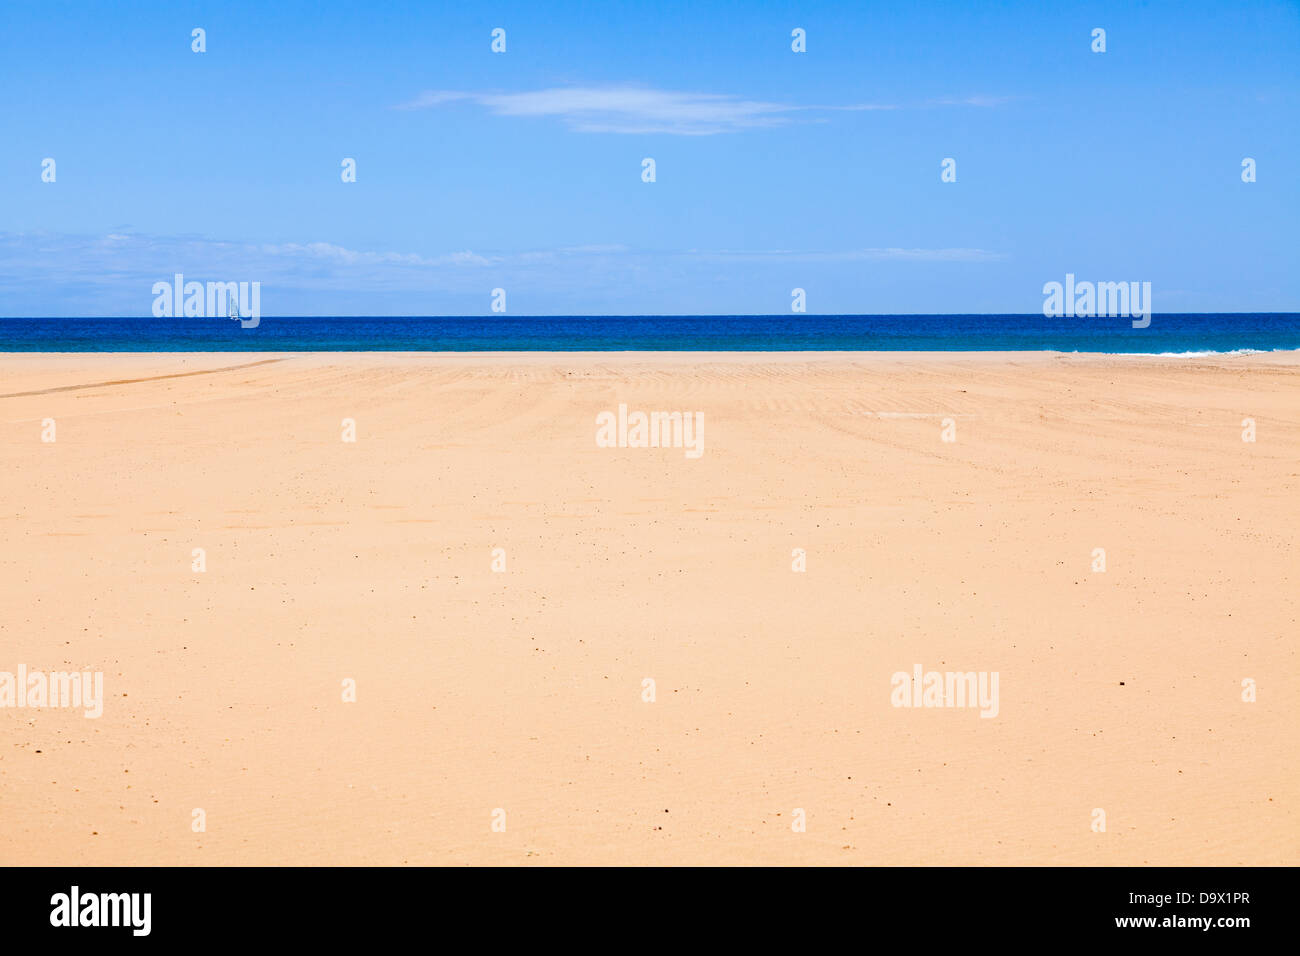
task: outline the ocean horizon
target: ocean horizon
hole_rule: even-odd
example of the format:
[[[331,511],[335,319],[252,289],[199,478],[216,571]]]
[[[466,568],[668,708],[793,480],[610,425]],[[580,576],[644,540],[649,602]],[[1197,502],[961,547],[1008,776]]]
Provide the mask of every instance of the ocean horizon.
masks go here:
[[[1047,317],[1040,314],[893,314],[485,316],[262,316],[254,329],[225,318],[93,317],[0,317],[0,352],[93,352],[528,351],[1041,351],[1119,354],[1200,355],[1300,350],[1300,312],[1246,313],[1154,313],[1147,328],[1133,328],[1129,317]]]

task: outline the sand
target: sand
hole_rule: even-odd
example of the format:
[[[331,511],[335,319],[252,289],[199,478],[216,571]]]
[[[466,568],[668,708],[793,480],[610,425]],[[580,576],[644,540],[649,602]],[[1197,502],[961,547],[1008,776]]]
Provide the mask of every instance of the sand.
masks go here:
[[[1300,362],[1294,354],[1184,358],[1027,354],[550,354],[0,355],[0,671],[103,671],[106,698],[97,720],[70,708],[0,708],[0,864],[1295,864],[1300,861],[1297,590],[1300,474]],[[703,413],[703,450],[597,447],[596,415],[627,408]],[[927,669],[1000,675],[996,718],[969,707],[893,707],[891,676]],[[342,419],[355,419],[356,442],[342,441]]]

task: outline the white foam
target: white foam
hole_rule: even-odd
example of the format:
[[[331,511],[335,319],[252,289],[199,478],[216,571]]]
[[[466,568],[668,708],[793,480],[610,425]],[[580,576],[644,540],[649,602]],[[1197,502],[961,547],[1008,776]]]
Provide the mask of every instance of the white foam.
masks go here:
[[[1177,357],[1181,358],[1196,357],[1232,356],[1296,352],[1300,352],[1300,349],[1278,349],[1268,350],[1246,349],[1237,349],[1224,351],[1208,350],[1177,352],[1143,353],[1137,352],[1109,353],[1117,357],[1125,356],[1146,358],[1155,357]]]

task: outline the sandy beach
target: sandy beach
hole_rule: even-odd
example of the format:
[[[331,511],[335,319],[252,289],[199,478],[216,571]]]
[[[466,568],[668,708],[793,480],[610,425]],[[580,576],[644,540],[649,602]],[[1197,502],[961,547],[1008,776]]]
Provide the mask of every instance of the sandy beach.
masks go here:
[[[7,865],[262,864],[948,864],[1247,865],[1300,863],[1297,610],[1300,522],[1300,360],[1294,352],[1198,358],[1004,353],[756,353],[264,354],[4,354],[0,358],[0,672],[103,672],[102,716],[69,707],[0,706],[0,862]],[[914,668],[999,675],[997,708],[894,706],[890,678]],[[596,417],[620,408],[701,415],[697,458],[682,447],[600,447]]]

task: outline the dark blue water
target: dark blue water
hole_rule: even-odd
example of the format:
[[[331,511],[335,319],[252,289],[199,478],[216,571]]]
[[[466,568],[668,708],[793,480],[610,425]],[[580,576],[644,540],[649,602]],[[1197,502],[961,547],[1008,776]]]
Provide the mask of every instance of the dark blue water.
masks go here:
[[[1130,353],[1174,353],[1300,350],[1300,313],[1154,314],[1147,329],[1133,329],[1129,318],[1048,318],[1041,315],[855,315],[673,316],[263,317],[256,329],[243,329],[236,321],[214,318],[0,318],[0,352],[49,351],[536,351],[702,350],[735,351],[847,350],[952,351],[992,350]]]

